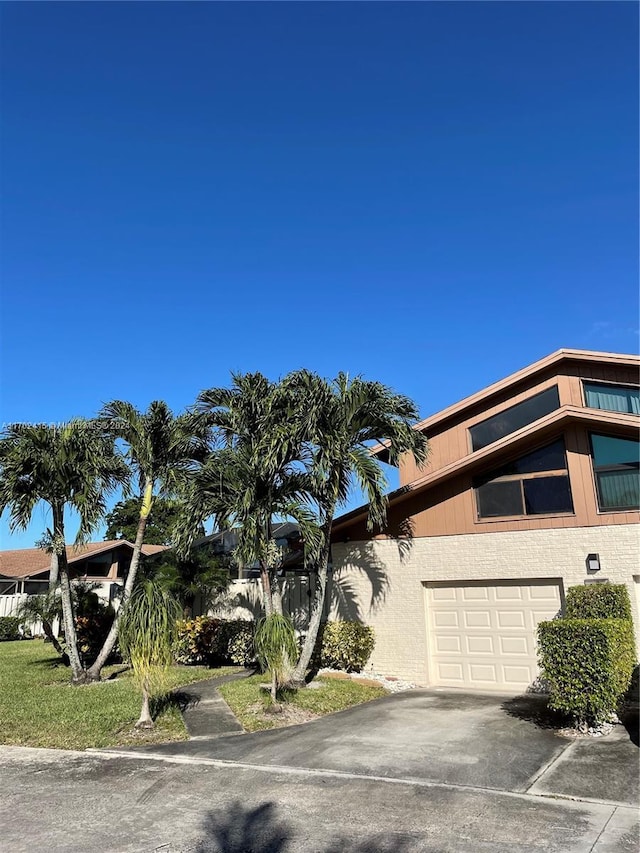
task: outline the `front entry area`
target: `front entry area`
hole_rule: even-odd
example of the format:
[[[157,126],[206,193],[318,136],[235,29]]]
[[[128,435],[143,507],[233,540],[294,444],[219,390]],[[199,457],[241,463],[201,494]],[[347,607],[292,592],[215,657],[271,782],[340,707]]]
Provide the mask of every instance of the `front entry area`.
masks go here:
[[[536,629],[539,622],[552,619],[562,607],[561,579],[527,579],[515,581],[482,581],[461,583],[439,582],[425,584],[428,636],[428,666],[430,685],[507,692],[523,691],[536,680],[538,673],[536,650]]]

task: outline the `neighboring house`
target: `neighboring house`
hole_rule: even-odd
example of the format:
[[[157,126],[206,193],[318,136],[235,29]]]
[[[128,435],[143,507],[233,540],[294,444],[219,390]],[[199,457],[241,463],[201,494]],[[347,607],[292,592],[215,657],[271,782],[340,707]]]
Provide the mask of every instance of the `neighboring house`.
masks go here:
[[[420,471],[409,458],[399,464],[400,488],[390,495],[387,530],[371,534],[366,530],[366,506],[335,520],[332,553],[335,575],[351,579],[363,620],[375,628],[376,646],[370,666],[375,670],[413,680],[422,685],[513,691],[529,687],[537,677],[535,633],[539,621],[552,618],[561,610],[568,586],[607,580],[628,585],[638,636],[640,574],[639,387],[640,359],[636,356],[562,349],[419,423],[416,427],[427,435],[432,450],[427,465]],[[371,589],[366,570],[388,578],[382,604],[370,606]],[[373,450],[383,460],[388,459],[384,446]]]
[[[67,545],[67,554],[71,578],[99,584],[98,593],[108,601],[116,598],[128,571],[133,551],[133,544],[125,540],[110,540],[79,546]],[[9,615],[26,595],[46,592],[48,585],[51,556],[40,548],[0,551],[0,615]],[[142,545],[143,556],[151,556],[167,549],[164,545]]]
[[[300,629],[307,624],[310,610],[310,592],[309,575],[303,564],[303,545],[298,525],[292,522],[273,522],[272,537],[282,550],[282,563],[279,573],[282,578],[283,607]],[[248,566],[230,565],[231,582],[228,588],[212,607],[207,608],[208,614],[227,619],[253,619],[262,615],[262,598],[259,580],[260,572],[256,562]],[[193,548],[206,548],[215,556],[230,557],[238,544],[237,533],[232,529],[214,533],[195,542]],[[201,600],[197,600],[194,610],[197,614],[203,612]]]

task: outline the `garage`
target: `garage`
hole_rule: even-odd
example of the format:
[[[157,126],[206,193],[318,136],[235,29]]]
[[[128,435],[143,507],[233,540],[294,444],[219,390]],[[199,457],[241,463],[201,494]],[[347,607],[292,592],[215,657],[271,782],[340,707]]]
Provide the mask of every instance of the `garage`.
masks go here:
[[[454,583],[431,583],[426,585],[430,684],[437,686],[511,692],[524,690],[537,678],[536,629],[539,622],[553,618],[561,608],[561,581],[556,579]]]

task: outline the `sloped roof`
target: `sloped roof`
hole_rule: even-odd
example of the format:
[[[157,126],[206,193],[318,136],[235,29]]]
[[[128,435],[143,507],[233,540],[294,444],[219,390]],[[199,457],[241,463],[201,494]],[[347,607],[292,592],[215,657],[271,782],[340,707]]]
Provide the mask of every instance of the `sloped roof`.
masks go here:
[[[24,578],[40,574],[49,571],[51,558],[48,553],[38,548],[0,551],[0,577],[9,578]],[[81,545],[67,545],[68,562],[72,564],[89,556],[93,556],[123,545],[133,549],[133,544],[127,540],[106,540],[106,541]],[[143,544],[142,549],[143,556],[150,556],[165,550],[167,546]]]
[[[626,354],[563,348],[498,381],[417,423],[413,428],[419,431],[427,431],[436,427],[441,428],[442,424],[452,418],[460,416],[464,411],[472,408],[480,403],[487,403],[493,397],[565,361],[573,361],[635,367],[640,371],[640,355]],[[370,451],[384,461],[388,453],[388,443],[382,443],[372,447]]]

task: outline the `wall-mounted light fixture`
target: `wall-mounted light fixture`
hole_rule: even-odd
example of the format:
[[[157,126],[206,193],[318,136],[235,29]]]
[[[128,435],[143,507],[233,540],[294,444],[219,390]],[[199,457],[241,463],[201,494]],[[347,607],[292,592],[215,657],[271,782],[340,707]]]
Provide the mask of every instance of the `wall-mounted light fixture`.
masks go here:
[[[599,554],[597,553],[591,553],[587,555],[586,562],[586,567],[588,572],[592,573],[600,571],[601,568]]]

